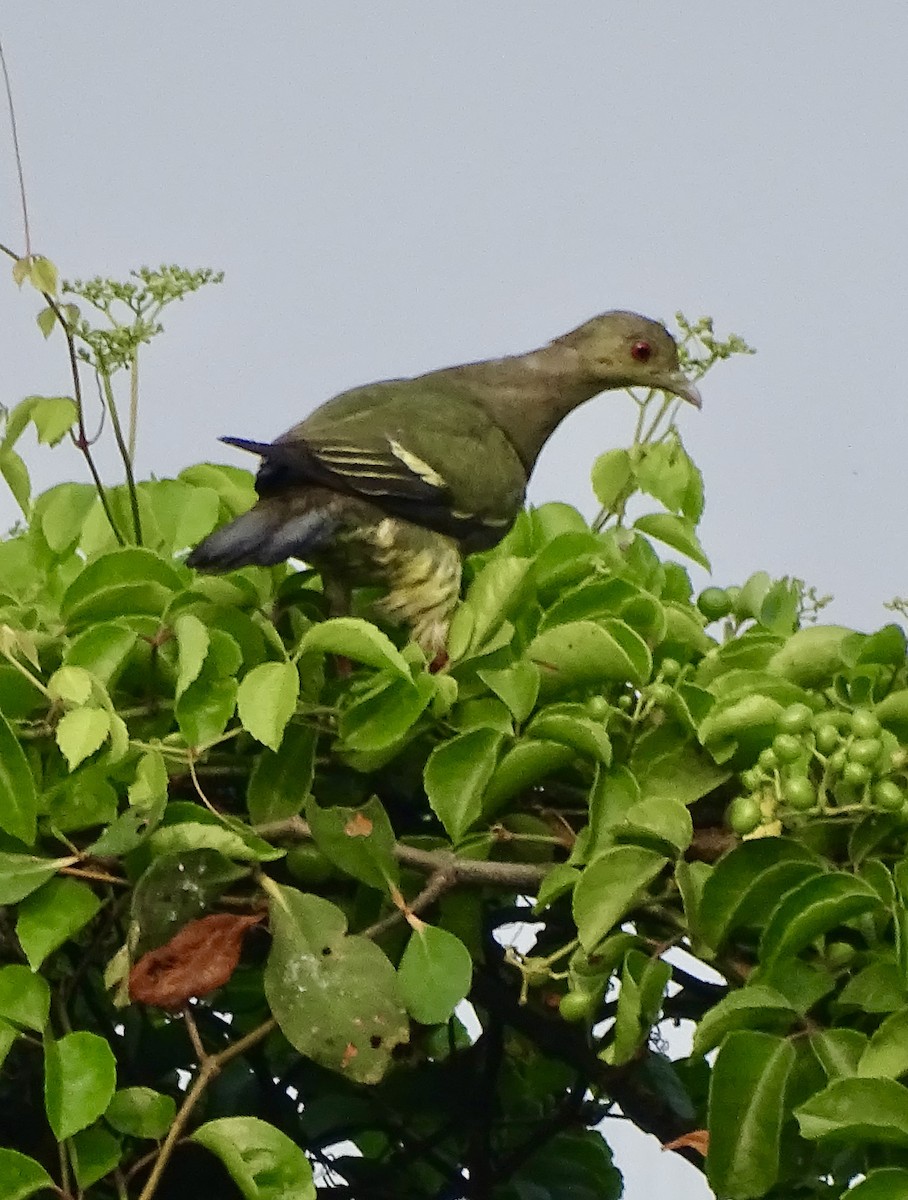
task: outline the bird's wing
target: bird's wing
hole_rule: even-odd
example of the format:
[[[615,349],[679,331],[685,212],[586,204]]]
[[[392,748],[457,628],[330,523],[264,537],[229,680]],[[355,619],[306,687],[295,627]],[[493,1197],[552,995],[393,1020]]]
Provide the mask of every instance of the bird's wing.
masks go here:
[[[472,544],[494,544],[510,526],[522,501],[527,477],[512,446],[480,406],[459,392],[414,386],[419,381],[396,381],[359,389],[336,397],[273,443],[265,444],[230,438],[223,440],[262,455],[263,462],[256,481],[260,495],[271,495],[294,485],[312,483],[370,500],[386,512]]]

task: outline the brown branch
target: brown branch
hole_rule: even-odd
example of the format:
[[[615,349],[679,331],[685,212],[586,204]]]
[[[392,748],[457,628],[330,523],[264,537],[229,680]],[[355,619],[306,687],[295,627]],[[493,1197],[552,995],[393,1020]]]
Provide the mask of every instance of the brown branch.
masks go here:
[[[453,887],[456,881],[452,875],[443,869],[439,869],[432,874],[424,888],[410,902],[402,901],[398,908],[361,932],[361,936],[374,939],[380,936],[410,916],[415,916],[429,908],[443,893]]]
[[[196,1105],[211,1082],[229,1062],[241,1055],[268,1036],[278,1026],[274,1018],[269,1019],[217,1055],[204,1057],[200,1063],[198,1076],[187,1094],[159,1152],[153,1167],[139,1196],[139,1200],[151,1200],[156,1193],[165,1169]]]
[[[532,892],[539,886],[550,868],[542,865],[522,863],[511,863],[463,858],[448,850],[424,850],[398,842],[393,849],[394,856],[400,863],[430,876],[441,872],[451,880],[447,887],[469,884],[490,886]],[[254,831],[266,839],[298,841],[313,839],[309,824],[302,817],[293,817],[286,820],[271,822],[256,826]]]

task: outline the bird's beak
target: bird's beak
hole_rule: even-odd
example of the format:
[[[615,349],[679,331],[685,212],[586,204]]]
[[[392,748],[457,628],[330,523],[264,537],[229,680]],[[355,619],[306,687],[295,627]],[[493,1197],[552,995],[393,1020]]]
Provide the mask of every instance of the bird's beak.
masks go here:
[[[691,404],[699,410],[702,406],[702,397],[696,385],[679,371],[657,382],[654,386],[678,396]]]

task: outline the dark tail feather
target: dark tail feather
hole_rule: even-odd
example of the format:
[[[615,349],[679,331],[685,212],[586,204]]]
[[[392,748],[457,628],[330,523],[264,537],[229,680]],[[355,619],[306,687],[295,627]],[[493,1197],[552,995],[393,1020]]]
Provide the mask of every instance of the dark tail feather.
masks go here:
[[[275,451],[271,443],[265,443],[229,436],[225,436],[218,439],[223,443],[258,455],[263,457],[267,457]]]
[[[339,526],[338,520],[324,509],[294,510],[292,504],[261,503],[207,537],[188,555],[187,565],[200,570],[224,572],[248,565],[271,566],[293,556],[304,559],[331,540]]]

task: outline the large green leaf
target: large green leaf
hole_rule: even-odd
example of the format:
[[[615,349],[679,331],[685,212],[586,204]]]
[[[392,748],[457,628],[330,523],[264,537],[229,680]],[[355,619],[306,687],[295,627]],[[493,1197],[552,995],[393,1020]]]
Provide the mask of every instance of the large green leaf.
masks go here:
[[[259,665],[248,672],[239,686],[237,697],[237,711],[244,728],[258,740],[275,752],[278,748],[286,727],[295,710],[299,694],[299,674],[295,665],[289,662],[271,662]]]
[[[93,1123],[107,1108],[116,1086],[116,1060],[106,1039],[90,1032],[78,1031],[66,1035],[58,1041],[45,1037],[45,1104],[48,1120],[57,1139],[61,1141]]]
[[[49,1014],[50,990],[44,978],[20,964],[11,964],[0,968],[0,1017],[14,1024],[40,1032],[45,1028]]]
[[[135,547],[126,547],[104,554],[89,564],[71,583],[62,600],[61,613],[69,628],[78,628],[107,619],[115,619],[126,614],[162,615],[173,594],[182,587],[181,577],[171,564],[152,551]]]
[[[46,957],[85,926],[100,909],[100,901],[90,887],[81,881],[62,877],[56,877],[48,880],[42,887],[25,898],[19,906],[16,928],[17,936],[31,968],[37,971]]]
[[[577,621],[553,627],[538,635],[527,648],[527,657],[539,667],[542,694],[621,681],[642,685],[649,677],[652,667],[651,654],[643,639],[625,623],[617,619],[608,619],[601,622]]]
[[[387,815],[380,801],[375,796],[366,804],[358,808],[342,806],[321,808],[313,797],[308,802],[306,813],[314,840],[324,855],[345,873],[378,890],[385,891],[399,883],[398,865],[394,857],[395,835]]]
[[[394,968],[382,951],[365,937],[346,935],[347,921],[341,910],[319,897],[275,885],[270,909],[273,944],[264,970],[264,986],[269,1005],[283,1033],[297,1050],[324,1066],[359,1082],[377,1083],[389,1068],[393,1047],[408,1040],[409,1030]]]
[[[285,1134],[273,1126],[255,1117],[242,1116],[216,1119],[200,1126],[191,1136],[191,1140],[203,1146],[220,1159],[246,1200],[315,1200],[316,1192],[312,1176],[312,1167],[302,1149]]]
[[[411,728],[431,701],[437,690],[433,677],[423,674],[413,681],[395,675],[376,690],[357,700],[343,711],[339,725],[339,734],[345,748],[357,751],[381,750],[399,741]]]
[[[666,865],[668,859],[654,851],[636,846],[617,846],[602,852],[583,872],[573,892],[573,913],[581,944],[589,953],[639,901],[644,894],[648,885]]]
[[[880,907],[880,898],[871,886],[858,878],[843,872],[808,878],[788,892],[774,908],[761,938],[760,959],[767,964],[778,958],[796,954],[820,935],[855,917]]]
[[[843,1194],[842,1200],[866,1200],[908,1200],[908,1170],[900,1167],[885,1167],[870,1171],[863,1180]]]
[[[147,1087],[135,1086],[118,1090],[111,1100],[104,1114],[105,1121],[119,1133],[138,1138],[163,1139],[176,1117],[176,1104],[173,1098]]]
[[[425,789],[430,805],[452,839],[457,842],[478,818],[482,809],[483,793],[495,769],[503,736],[499,731],[480,727],[441,743],[433,750],[426,763],[424,774]]]
[[[306,632],[299,645],[299,656],[310,653],[333,653],[381,669],[390,669],[409,680],[411,672],[406,661],[387,636],[370,623],[358,618],[336,618],[316,624]]]
[[[72,865],[76,858],[52,859],[11,851],[0,851],[0,904],[14,904],[37,889],[64,865]]]
[[[56,1189],[53,1181],[42,1166],[33,1159],[14,1150],[0,1148],[0,1192],[5,1200],[24,1200],[45,1189]]]
[[[874,1076],[896,1078],[908,1073],[908,1008],[893,1013],[885,1019],[873,1035],[863,1051],[857,1066],[857,1074],[870,1077]]]
[[[404,1002],[412,1017],[423,1025],[440,1024],[448,1020],[456,1007],[469,991],[472,979],[472,958],[461,940],[448,931],[416,920],[398,968],[398,980]]]
[[[783,1032],[798,1020],[798,1013],[781,993],[764,985],[754,984],[731,992],[706,1012],[699,1022],[694,1035],[692,1054],[701,1055],[719,1045],[727,1034],[736,1029],[754,1029],[758,1028]]]
[[[317,739],[316,731],[312,727],[292,723],[287,726],[278,751],[264,750],[257,756],[249,779],[246,800],[251,821],[255,824],[284,819],[298,814],[306,803],[313,780]]]
[[[781,1127],[785,1113],[784,1100],[788,1079],[795,1062],[795,1050],[787,1040],[765,1033],[747,1030],[737,1030],[729,1033],[718,1055],[712,1074],[709,1096],[709,1150],[707,1158],[707,1177],[717,1194],[729,1200],[756,1200],[770,1190],[778,1176]]]
[[[891,1079],[850,1077],[835,1080],[795,1110],[802,1137],[812,1140],[830,1138],[856,1144],[879,1142],[908,1147],[908,1089]]]
[[[0,829],[30,846],[34,842],[37,816],[37,797],[34,780],[27,760],[20,744],[5,717],[0,713]]]

